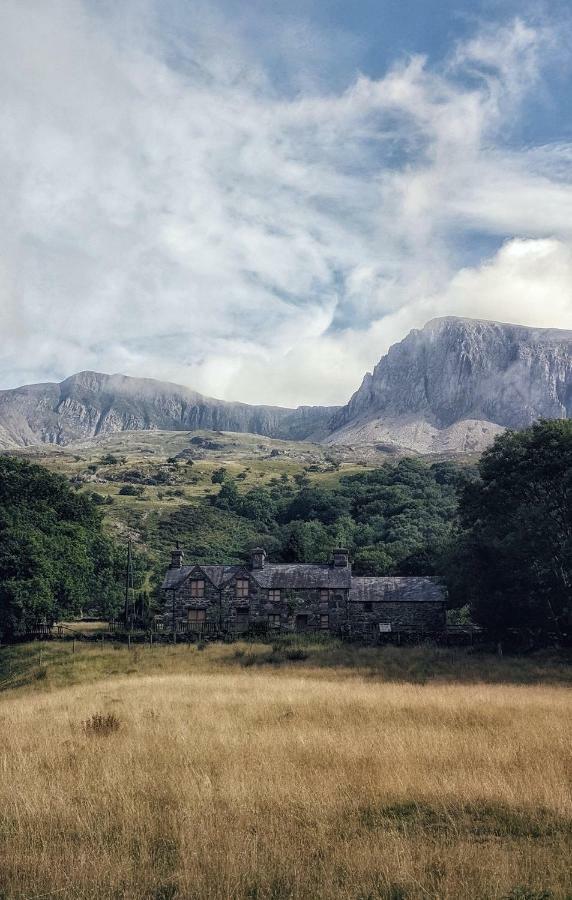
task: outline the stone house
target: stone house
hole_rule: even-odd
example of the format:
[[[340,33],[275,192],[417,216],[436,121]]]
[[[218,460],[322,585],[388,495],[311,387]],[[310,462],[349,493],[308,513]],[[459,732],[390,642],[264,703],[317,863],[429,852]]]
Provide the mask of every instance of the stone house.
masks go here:
[[[183,550],[175,549],[162,585],[164,601],[163,623],[167,630],[217,634],[276,631],[320,631],[372,639],[383,632],[400,631],[436,632],[444,629],[446,602],[444,589],[436,579],[415,577],[362,578],[353,576],[347,549],[334,549],[331,564],[276,564],[268,562],[262,547],[251,551],[249,565],[183,565]]]

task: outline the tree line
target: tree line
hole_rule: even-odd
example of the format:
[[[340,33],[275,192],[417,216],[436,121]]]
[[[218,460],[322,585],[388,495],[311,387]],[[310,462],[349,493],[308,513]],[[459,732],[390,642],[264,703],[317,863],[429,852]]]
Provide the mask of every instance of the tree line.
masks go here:
[[[241,562],[255,543],[263,543],[274,561],[326,562],[339,542],[349,547],[356,575],[432,575],[444,578],[452,608],[462,608],[496,640],[511,636],[534,645],[555,641],[569,643],[572,620],[572,421],[545,421],[521,432],[505,432],[474,466],[407,458],[353,475],[340,475],[332,486],[316,485],[304,474],[276,477],[267,485],[244,491],[222,468],[213,473],[213,482],[220,485],[217,495],[196,505],[182,506],[170,515],[140,522],[143,538],[156,552],[135,558],[136,578],[140,584],[146,568],[153,569],[158,584],[168,550],[178,538],[192,553],[193,560],[205,562]],[[123,603],[125,551],[103,534],[101,510],[91,497],[76,493],[65,479],[21,459],[0,457],[0,629],[6,631],[41,617],[54,620],[95,606],[103,617],[117,614]]]

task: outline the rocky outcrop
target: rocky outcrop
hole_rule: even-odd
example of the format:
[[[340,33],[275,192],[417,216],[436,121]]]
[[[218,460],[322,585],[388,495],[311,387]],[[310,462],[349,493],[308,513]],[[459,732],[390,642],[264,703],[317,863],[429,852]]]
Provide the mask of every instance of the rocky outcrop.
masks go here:
[[[539,418],[563,418],[572,416],[572,332],[530,328],[468,319],[446,318],[434,320],[390,348],[345,407],[301,407],[293,409],[225,402],[203,396],[184,387],[148,379],[83,372],[58,383],[39,384],[0,392],[0,449],[46,443],[65,445],[102,435],[132,430],[211,430],[248,432],[285,440],[323,440],[329,443],[402,448],[422,453],[480,451],[504,428],[523,428]]]
[[[205,397],[184,387],[152,380],[84,371],[57,384],[38,384],[0,392],[0,448],[48,443],[66,445],[93,437],[123,431],[158,429],[163,430],[196,430],[201,429],[255,433],[275,438],[318,439],[327,434],[327,425],[332,415],[332,408],[302,407],[297,410],[226,402]]]
[[[381,441],[424,452],[447,450],[480,450],[505,428],[523,428],[540,418],[567,418],[572,414],[572,332],[532,328],[451,317],[431,321],[422,330],[414,330],[383,357],[372,373],[368,373],[348,404],[333,417],[328,443],[369,443]]]

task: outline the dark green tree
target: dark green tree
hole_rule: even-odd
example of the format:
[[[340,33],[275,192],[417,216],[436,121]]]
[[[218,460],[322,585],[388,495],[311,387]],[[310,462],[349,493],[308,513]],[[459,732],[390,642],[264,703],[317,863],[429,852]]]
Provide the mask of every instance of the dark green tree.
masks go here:
[[[65,478],[49,473],[43,468],[15,458],[0,457],[0,631],[9,633],[39,620],[51,622],[65,615],[72,615],[86,608],[109,612],[121,602],[122,579],[116,550],[103,534],[101,514],[96,503],[88,496],[75,493]]]
[[[497,438],[493,446],[483,454],[479,467],[479,478],[469,482],[462,491],[460,501],[461,532],[459,548],[450,571],[452,587],[460,602],[468,601],[475,619],[499,640],[515,635],[534,644],[570,640],[572,618],[572,420],[541,421],[523,432],[508,432]]]

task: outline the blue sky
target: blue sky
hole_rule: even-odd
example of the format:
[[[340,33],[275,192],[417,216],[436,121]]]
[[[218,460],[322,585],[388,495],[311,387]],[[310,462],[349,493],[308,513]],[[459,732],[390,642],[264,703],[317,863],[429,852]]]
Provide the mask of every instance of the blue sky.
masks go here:
[[[568,2],[527,3],[414,0],[201,2],[173,0],[5,0],[0,11],[0,328],[0,387],[61,378],[85,368],[174,380],[216,397],[286,405],[344,402],[391,344],[437,315],[462,315],[554,327],[572,328],[572,166],[571,17]]]

